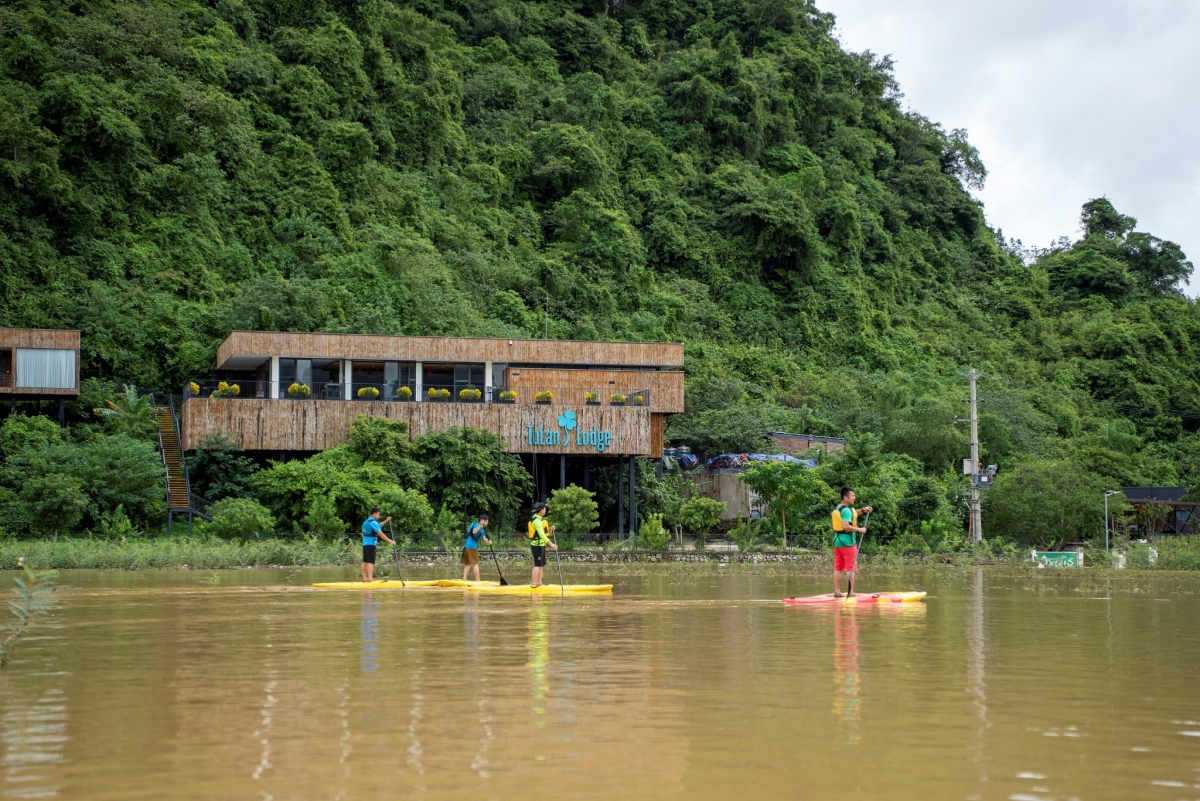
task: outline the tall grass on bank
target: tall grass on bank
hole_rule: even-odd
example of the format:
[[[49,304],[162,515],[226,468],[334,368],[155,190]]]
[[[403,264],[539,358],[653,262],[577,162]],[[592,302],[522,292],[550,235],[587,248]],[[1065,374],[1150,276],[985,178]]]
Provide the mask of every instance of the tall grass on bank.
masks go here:
[[[361,560],[361,547],[350,539],[327,542],[311,539],[268,539],[243,542],[194,537],[190,538],[163,538],[139,540],[61,539],[57,542],[41,540],[0,540],[0,569],[16,569],[22,556],[25,564],[37,569],[124,569],[128,570],[174,568],[218,569],[251,566],[292,566],[313,567],[358,564]]]
[[[1129,547],[1127,553],[1127,567],[1141,569],[1195,571],[1200,569],[1200,536],[1189,536],[1185,537],[1162,537],[1154,540],[1149,544],[1134,544]],[[1151,547],[1158,554],[1152,561]]]

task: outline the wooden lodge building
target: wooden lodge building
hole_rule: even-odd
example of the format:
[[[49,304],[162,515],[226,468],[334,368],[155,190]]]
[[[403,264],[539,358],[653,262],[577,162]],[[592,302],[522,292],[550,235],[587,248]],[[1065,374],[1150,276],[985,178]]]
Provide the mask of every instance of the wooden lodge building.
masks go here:
[[[245,449],[282,459],[309,454],[346,442],[350,422],[361,414],[408,421],[412,436],[462,426],[493,431],[511,452],[521,454],[538,483],[538,493],[569,483],[589,486],[591,460],[662,456],[664,416],[684,411],[683,344],[257,332],[234,331],[218,348],[215,378],[190,382],[184,389],[180,426],[183,450],[193,450],[204,436],[224,432]]]
[[[8,399],[9,414],[15,412],[18,401],[57,401],[60,426],[65,422],[65,400],[79,397],[80,382],[80,333],[75,330],[0,328],[0,399]]]

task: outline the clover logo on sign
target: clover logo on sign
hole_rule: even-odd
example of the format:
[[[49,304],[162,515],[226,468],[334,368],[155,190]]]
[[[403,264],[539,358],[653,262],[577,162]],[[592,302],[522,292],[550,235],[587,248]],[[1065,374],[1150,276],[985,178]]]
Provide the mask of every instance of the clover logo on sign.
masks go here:
[[[575,414],[572,410],[567,410],[557,418],[558,425],[569,432],[575,429],[577,424]]]

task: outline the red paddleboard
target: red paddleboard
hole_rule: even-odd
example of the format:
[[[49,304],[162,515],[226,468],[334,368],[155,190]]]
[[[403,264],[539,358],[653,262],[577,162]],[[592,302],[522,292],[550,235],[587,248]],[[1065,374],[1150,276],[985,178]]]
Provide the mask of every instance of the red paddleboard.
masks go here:
[[[802,597],[785,598],[782,603],[807,605],[816,604],[835,604],[839,603],[860,604],[875,604],[904,603],[920,601],[928,594],[924,591],[906,592],[863,593],[850,597],[845,596],[838,598],[831,594]]]

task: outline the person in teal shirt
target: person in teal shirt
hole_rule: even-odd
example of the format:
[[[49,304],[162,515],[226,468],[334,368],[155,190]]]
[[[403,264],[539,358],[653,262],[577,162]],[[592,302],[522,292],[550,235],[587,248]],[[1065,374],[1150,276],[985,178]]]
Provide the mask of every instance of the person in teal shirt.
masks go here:
[[[374,566],[376,558],[377,539],[381,538],[388,543],[395,545],[395,541],[384,535],[379,518],[381,512],[379,508],[375,506],[361,526],[363,551],[362,564],[362,580],[367,583],[374,582]],[[393,518],[389,516],[381,522],[388,523]]]
[[[847,596],[854,597],[853,584],[859,540],[857,534],[865,535],[867,528],[856,526],[859,512],[871,513],[872,507],[853,508],[857,496],[851,487],[841,487],[841,502],[835,510],[834,524],[834,597],[843,597],[840,588],[840,580],[843,573],[847,576]]]
[[[463,547],[461,561],[463,568],[463,581],[467,581],[469,571],[473,568],[475,582],[480,580],[478,547],[481,543],[490,545],[491,541],[487,536],[486,528],[489,521],[488,515],[483,514],[468,527],[466,539]]]

